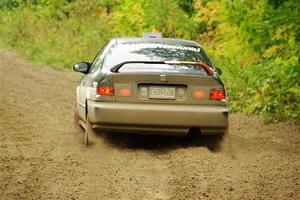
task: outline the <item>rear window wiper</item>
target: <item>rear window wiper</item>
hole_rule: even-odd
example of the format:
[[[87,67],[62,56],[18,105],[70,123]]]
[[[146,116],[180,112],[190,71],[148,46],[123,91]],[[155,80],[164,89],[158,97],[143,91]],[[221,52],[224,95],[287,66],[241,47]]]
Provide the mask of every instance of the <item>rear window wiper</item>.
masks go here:
[[[118,72],[118,71],[123,65],[128,64],[134,63],[151,64],[187,64],[201,66],[209,75],[213,75],[214,73],[214,68],[211,67],[207,64],[202,62],[186,61],[126,61],[121,63],[120,63],[116,65],[109,70],[112,72]]]

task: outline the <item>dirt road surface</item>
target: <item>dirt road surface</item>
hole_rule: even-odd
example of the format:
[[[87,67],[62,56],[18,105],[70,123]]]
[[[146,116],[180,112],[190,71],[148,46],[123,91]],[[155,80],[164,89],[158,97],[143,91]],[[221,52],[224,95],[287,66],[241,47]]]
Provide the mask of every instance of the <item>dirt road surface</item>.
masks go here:
[[[222,143],[220,149],[216,149],[211,139],[202,137],[173,138],[163,137],[146,137],[98,134],[93,145],[86,148],[83,144],[84,134],[73,127],[73,108],[75,100],[75,88],[81,75],[74,72],[53,70],[46,66],[36,66],[6,50],[0,50],[0,159],[0,199],[134,199],[232,199],[300,199],[300,151],[300,126],[288,122],[266,125],[256,117],[234,114],[230,115],[230,129],[229,134]]]

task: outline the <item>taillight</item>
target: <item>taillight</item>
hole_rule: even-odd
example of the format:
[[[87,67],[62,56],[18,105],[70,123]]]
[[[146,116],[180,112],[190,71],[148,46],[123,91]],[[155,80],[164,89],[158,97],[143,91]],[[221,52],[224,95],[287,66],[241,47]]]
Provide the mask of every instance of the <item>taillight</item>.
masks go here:
[[[205,97],[204,96],[204,92],[199,90],[200,91],[195,91],[194,93],[194,97],[199,98]]]
[[[120,90],[120,95],[123,96],[130,96],[131,94],[131,93],[130,89],[124,88]]]
[[[225,99],[225,92],[222,90],[213,90],[211,91],[210,92],[210,99],[217,100]]]
[[[113,96],[115,95],[114,90],[114,88],[113,87],[103,86],[99,86],[101,87],[97,87],[97,94],[104,96]]]

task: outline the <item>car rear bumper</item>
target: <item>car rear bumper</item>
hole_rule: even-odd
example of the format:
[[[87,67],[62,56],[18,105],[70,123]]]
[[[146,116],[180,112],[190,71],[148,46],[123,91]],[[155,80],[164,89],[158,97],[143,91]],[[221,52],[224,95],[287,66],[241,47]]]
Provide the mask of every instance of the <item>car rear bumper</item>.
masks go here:
[[[228,109],[224,106],[198,105],[184,105],[162,104],[152,104],[130,103],[100,102],[90,101],[88,103],[88,116],[93,128],[99,128],[105,131],[136,132],[143,134],[176,134],[183,135],[187,134],[191,127],[200,129],[202,134],[216,134],[224,132],[228,125]]]

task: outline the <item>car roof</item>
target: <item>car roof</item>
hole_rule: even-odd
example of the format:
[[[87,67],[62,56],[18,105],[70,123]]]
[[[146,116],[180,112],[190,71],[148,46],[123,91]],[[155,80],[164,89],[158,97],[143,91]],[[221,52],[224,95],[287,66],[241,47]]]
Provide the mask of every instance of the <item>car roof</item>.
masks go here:
[[[125,37],[123,38],[113,38],[116,40],[116,44],[123,44],[142,43],[154,43],[158,44],[177,45],[194,47],[201,47],[198,43],[190,40],[179,39],[175,38],[143,38],[131,37],[125,38]]]

